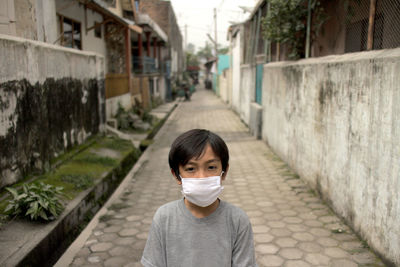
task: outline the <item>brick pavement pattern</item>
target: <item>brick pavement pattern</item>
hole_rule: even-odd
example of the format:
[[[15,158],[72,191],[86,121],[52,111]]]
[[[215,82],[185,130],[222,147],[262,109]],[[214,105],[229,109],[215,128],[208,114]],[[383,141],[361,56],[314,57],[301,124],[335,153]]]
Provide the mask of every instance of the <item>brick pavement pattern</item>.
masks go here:
[[[107,207],[107,212],[99,218],[99,222],[90,233],[83,246],[75,256],[70,266],[141,266],[140,260],[154,212],[163,204],[181,197],[180,189],[170,173],[167,160],[170,145],[175,138],[184,131],[194,128],[206,128],[218,134],[226,141],[230,151],[230,169],[224,185],[224,190],[221,198],[244,209],[250,218],[253,227],[257,262],[259,266],[284,266],[288,267],[321,266],[355,267],[360,266],[385,266],[317,196],[270,150],[264,141],[253,138],[246,127],[232,110],[210,91],[199,89],[192,97],[192,102],[181,102],[156,137],[153,145],[149,148],[148,157],[113,203]]]

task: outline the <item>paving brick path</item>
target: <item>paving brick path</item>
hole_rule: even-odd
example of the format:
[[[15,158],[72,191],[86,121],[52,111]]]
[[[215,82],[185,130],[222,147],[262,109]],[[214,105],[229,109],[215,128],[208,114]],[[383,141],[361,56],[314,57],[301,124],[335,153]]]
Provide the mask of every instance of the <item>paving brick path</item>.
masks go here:
[[[292,266],[296,267],[309,266],[338,266],[342,267],[371,266],[384,266],[376,256],[367,249],[363,243],[331,211],[280,159],[276,157],[263,141],[254,139],[235,113],[210,91],[200,89],[192,97],[192,102],[181,102],[157,136],[154,143],[141,159],[140,168],[130,177],[126,179],[121,190],[114,195],[107,205],[91,223],[56,266],[141,266],[140,260],[154,212],[160,205],[181,197],[180,189],[170,174],[167,159],[170,145],[177,135],[191,128],[206,128],[219,134],[227,142],[231,156],[229,173],[224,185],[223,199],[243,208],[250,218],[253,228],[257,261],[259,266]]]

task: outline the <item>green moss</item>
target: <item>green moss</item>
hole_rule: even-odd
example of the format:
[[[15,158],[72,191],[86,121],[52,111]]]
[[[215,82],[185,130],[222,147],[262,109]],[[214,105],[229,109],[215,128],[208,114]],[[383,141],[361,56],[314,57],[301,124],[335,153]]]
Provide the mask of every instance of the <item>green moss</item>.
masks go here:
[[[108,157],[104,157],[93,154],[90,154],[86,153],[82,155],[80,155],[74,159],[74,161],[85,164],[97,164],[107,166],[116,166],[118,163],[118,161],[112,158]]]
[[[109,137],[103,138],[97,142],[94,146],[94,148],[106,148],[121,152],[123,153],[124,152],[131,151],[133,147],[132,143],[130,141],[117,138],[118,137],[111,136]]]
[[[29,176],[19,183],[12,186],[14,188],[20,188],[22,184],[37,181],[56,186],[60,186],[64,188],[63,192],[66,198],[65,201],[75,198],[81,192],[92,186],[107,173],[118,167],[117,174],[124,175],[124,171],[131,168],[132,164],[138,159],[141,154],[139,150],[134,147],[130,141],[124,140],[114,137],[99,136],[92,139],[87,143],[81,145],[59,158],[62,162],[57,168],[39,176]],[[106,148],[119,152],[120,158],[116,159],[105,156],[100,156],[91,152],[94,149],[103,149]],[[2,213],[8,204],[9,197],[5,190],[2,190],[0,204],[0,213]],[[129,155],[129,160],[121,161]]]
[[[51,159],[50,163],[51,165],[52,166],[57,165],[64,162],[68,160],[78,153],[86,149],[95,143],[98,138],[99,140],[99,136],[94,136],[90,137],[83,143],[81,145],[75,146],[64,153],[55,158]]]
[[[92,186],[93,184],[93,180],[95,179],[89,175],[83,174],[85,175],[73,174],[68,174],[60,176],[61,181],[65,182],[66,183],[70,183],[74,185],[74,189],[82,189],[84,190]]]
[[[139,147],[141,151],[143,151],[155,141],[152,139],[145,139],[141,141]]]

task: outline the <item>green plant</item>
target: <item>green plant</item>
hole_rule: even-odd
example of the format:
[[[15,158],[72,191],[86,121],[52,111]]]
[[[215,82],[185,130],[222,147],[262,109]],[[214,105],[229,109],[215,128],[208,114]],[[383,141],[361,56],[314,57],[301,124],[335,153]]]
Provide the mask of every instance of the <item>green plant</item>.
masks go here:
[[[22,190],[19,191],[11,187],[5,188],[12,195],[13,199],[10,200],[5,212],[10,215],[28,217],[32,220],[42,219],[47,221],[56,219],[61,213],[63,209],[63,206],[59,198],[62,194],[63,187],[55,187],[51,185],[40,182],[41,183],[25,184],[22,185]]]
[[[125,110],[124,108],[121,103],[122,102],[118,102],[118,108],[116,113],[116,117],[117,117],[122,114],[127,112]]]
[[[311,30],[311,35],[315,37],[319,32],[321,27],[328,17],[326,15],[321,5],[319,0],[269,0],[270,5],[266,16],[262,20],[263,34],[265,39],[267,39],[273,42],[284,44],[284,43],[288,44],[290,52],[288,56],[291,59],[297,59],[304,56],[306,32],[307,26],[306,26],[308,10],[308,4],[310,4],[313,20]]]
[[[7,217],[9,216],[1,214],[0,215],[0,229],[1,229],[3,225],[4,225],[8,218]]]
[[[152,115],[147,111],[145,111],[142,116],[142,120],[151,124],[153,119],[153,115]]]

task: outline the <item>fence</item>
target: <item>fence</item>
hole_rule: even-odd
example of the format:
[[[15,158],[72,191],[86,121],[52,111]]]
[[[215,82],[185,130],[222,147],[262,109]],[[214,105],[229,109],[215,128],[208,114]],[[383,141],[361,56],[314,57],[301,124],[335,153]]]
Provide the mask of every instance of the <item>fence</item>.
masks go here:
[[[156,59],[150,57],[144,56],[142,57],[132,57],[132,68],[134,73],[139,73],[144,74],[155,73],[159,72],[158,64],[157,63]]]
[[[298,54],[301,58],[309,56],[314,57],[370,50],[386,49],[400,47],[400,0],[341,0],[337,1],[323,0],[319,0],[320,6],[324,13],[319,13],[312,9],[304,19],[305,29],[297,32],[296,38],[299,38],[302,45]],[[287,43],[281,43],[271,42],[265,39],[262,33],[262,19],[269,11],[269,1],[265,1],[265,4],[260,5],[253,13],[251,17],[244,25],[244,63],[256,63],[260,57],[260,55],[264,55],[263,62],[279,61],[288,59],[292,49]],[[320,30],[316,31],[319,22],[318,18],[321,14],[326,18]],[[305,0],[299,5],[306,9],[308,4],[314,2],[313,0]],[[310,25],[306,24],[310,15]]]
[[[362,1],[351,1],[348,6],[346,24],[346,35],[345,52],[352,52],[368,50],[395,48],[400,46],[400,1],[396,0],[366,0]]]

